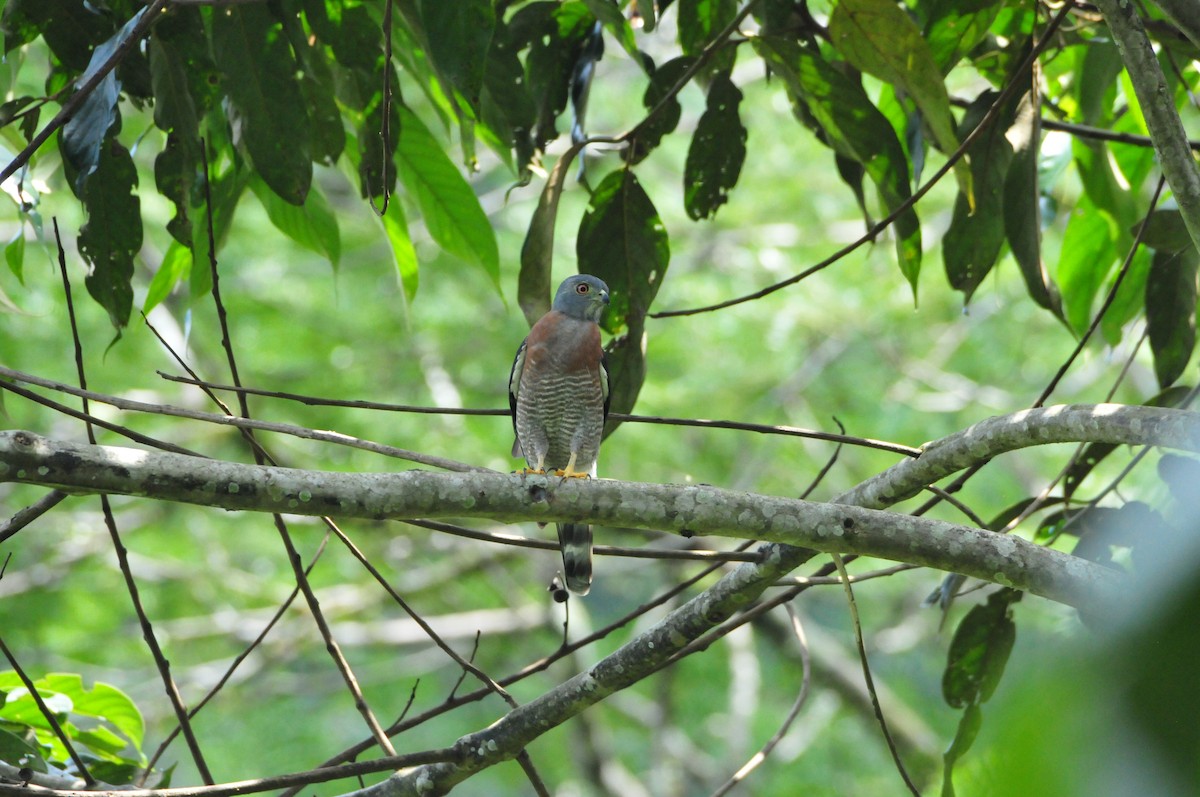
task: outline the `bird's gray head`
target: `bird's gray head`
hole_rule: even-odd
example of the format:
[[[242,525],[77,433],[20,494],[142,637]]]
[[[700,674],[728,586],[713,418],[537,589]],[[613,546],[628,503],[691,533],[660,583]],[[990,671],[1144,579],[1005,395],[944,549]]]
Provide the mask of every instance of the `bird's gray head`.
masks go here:
[[[592,275],[578,274],[568,278],[559,286],[553,302],[552,309],[559,311],[572,318],[598,323],[610,301],[608,286],[600,279]]]

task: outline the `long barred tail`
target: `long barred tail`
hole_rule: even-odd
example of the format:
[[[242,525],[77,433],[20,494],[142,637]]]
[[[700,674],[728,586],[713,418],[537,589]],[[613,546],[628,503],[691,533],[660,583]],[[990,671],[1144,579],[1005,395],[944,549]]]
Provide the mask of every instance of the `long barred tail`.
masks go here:
[[[573,523],[564,523],[557,526],[567,588],[578,595],[585,595],[589,592],[592,579],[592,533],[590,525]]]

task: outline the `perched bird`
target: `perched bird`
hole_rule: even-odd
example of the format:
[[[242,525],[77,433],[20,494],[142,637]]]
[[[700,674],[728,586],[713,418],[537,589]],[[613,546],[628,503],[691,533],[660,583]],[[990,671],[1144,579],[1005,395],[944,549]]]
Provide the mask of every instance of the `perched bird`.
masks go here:
[[[551,310],[536,322],[517,352],[509,380],[509,398],[515,436],[512,454],[526,458],[526,473],[588,478],[595,476],[597,458],[609,405],[609,381],[598,323],[610,299],[607,285],[597,277],[583,274],[568,277],[557,289]],[[581,595],[589,591],[592,575],[592,535],[590,525],[580,523],[557,523],[567,588]]]

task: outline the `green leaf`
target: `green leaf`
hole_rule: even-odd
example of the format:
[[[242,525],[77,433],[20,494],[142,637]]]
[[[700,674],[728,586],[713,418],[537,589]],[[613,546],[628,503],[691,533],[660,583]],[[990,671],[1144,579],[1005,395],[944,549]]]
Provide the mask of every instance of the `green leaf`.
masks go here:
[[[982,713],[979,705],[973,703],[967,706],[960,720],[954,739],[944,754],[942,797],[954,797],[955,793],[953,783],[953,770],[956,763],[969,749],[977,736],[982,723]]]
[[[738,10],[737,0],[680,0],[677,4],[678,36],[684,55],[698,56],[713,42],[718,34],[732,21]],[[708,74],[732,70],[736,52],[734,48],[726,47],[716,53],[705,68]]]
[[[583,0],[593,15],[633,59],[640,66],[645,70],[646,64],[637,46],[633,30],[629,23],[614,0]],[[651,1],[642,5],[652,5]]]
[[[14,766],[28,767],[35,771],[43,773],[47,772],[47,766],[39,750],[14,733],[0,728],[0,760]]]
[[[974,292],[994,266],[1004,242],[1004,183],[1012,158],[1012,148],[1004,134],[1012,118],[1013,104],[1009,104],[996,120],[973,141],[968,149],[975,199],[973,208],[961,192],[957,195],[951,222],[943,240],[943,254],[948,281],[951,287],[962,292],[964,305],[968,304]],[[964,139],[981,120],[999,95],[996,91],[986,90],[974,101],[964,115],[960,134]]]
[[[1076,84],[1079,105],[1080,123],[1091,126],[1108,126],[1113,117],[1113,105],[1117,95],[1117,78],[1124,67],[1117,46],[1107,37],[1095,37],[1087,44]]]
[[[935,3],[926,30],[925,36],[933,59],[943,74],[948,73],[962,57],[969,53],[984,39],[1004,4],[995,0],[941,0]]]
[[[1015,150],[1004,181],[1003,194],[1003,215],[1005,236],[1031,298],[1040,306],[1063,318],[1062,301],[1057,287],[1046,270],[1041,251],[1041,195],[1039,186],[1038,163],[1040,140],[1040,118],[1033,101],[1038,95],[1036,91],[1030,91],[1020,96],[1013,125],[1009,129],[1007,137]]]
[[[825,140],[837,153],[860,163],[876,186],[884,206],[894,212],[911,197],[907,159],[902,146],[887,118],[871,103],[860,82],[848,77],[813,50],[783,39],[756,39],[753,46],[776,74],[783,78],[796,103],[802,104]],[[920,225],[915,211],[910,206],[898,217],[893,226],[896,239],[897,258],[902,272],[912,286],[915,294],[922,256]]]
[[[1082,197],[1072,212],[1065,231],[1056,276],[1061,290],[1065,315],[1072,328],[1081,333],[1089,324],[1094,298],[1115,260],[1115,226],[1110,216],[1100,210],[1086,197]]]
[[[253,177],[250,182],[250,188],[263,206],[270,220],[274,226],[302,247],[328,258],[335,270],[339,264],[341,251],[340,233],[337,220],[321,192],[316,190],[309,191],[303,206],[299,207],[284,201],[268,188],[262,180]]]
[[[97,169],[102,145],[110,129],[114,128],[114,135],[120,128],[120,114],[116,105],[122,88],[115,69],[104,76],[62,128],[61,147],[63,155],[77,173],[75,188],[77,195],[82,192],[84,184]],[[145,8],[135,14],[113,37],[95,47],[87,68],[80,78],[80,83],[89,80],[112,55],[133,30],[144,13]]]
[[[1155,371],[1160,387],[1166,388],[1179,379],[1188,365],[1195,346],[1197,298],[1197,270],[1200,258],[1195,249],[1189,248],[1176,253],[1156,252],[1152,261],[1146,285],[1146,313],[1148,338],[1154,358]]]
[[[242,4],[223,8],[212,16],[212,48],[214,59],[224,75],[235,131],[259,174],[269,187],[284,200],[296,205],[303,205],[311,183],[310,122],[300,85],[298,65],[278,23],[263,4]]]
[[[156,127],[168,133],[166,145],[155,159],[155,179],[159,192],[175,205],[175,216],[167,223],[167,229],[178,242],[189,246],[193,232],[192,219],[197,207],[202,201],[197,185],[197,176],[201,168],[199,129],[200,119],[213,103],[213,84],[217,80],[216,68],[208,53],[208,44],[199,10],[194,8],[179,8],[174,13],[165,15],[155,24],[149,44],[151,79],[155,97],[154,116]]]
[[[1116,249],[1127,252],[1133,242],[1128,230],[1141,218],[1134,201],[1134,195],[1123,185],[1112,164],[1107,143],[1100,141],[1085,141],[1076,138],[1072,142],[1072,150],[1075,164],[1087,196],[1099,209],[1107,213],[1116,223]]]
[[[416,4],[427,37],[430,57],[444,79],[473,109],[472,115],[478,119],[486,58],[496,22],[496,17],[491,0],[456,0],[450,3],[443,0],[419,0]]]
[[[610,306],[604,321],[605,328],[612,333],[641,324],[662,282],[669,260],[669,244],[667,232],[652,202],[633,173],[627,169],[619,169],[606,176],[592,195],[589,207],[582,220],[577,238],[577,255],[580,272],[593,274],[604,280],[610,288]]]
[[[418,287],[419,266],[416,254],[409,233],[406,218],[401,203],[394,198],[381,218],[397,269],[401,284],[406,300],[411,301],[415,295]]]
[[[523,181],[529,178],[528,167],[534,156],[533,131],[536,124],[537,112],[525,78],[524,68],[517,55],[518,46],[509,27],[498,21],[488,49],[481,99],[482,135],[513,168],[512,151],[518,155],[515,170]]]
[[[531,326],[551,308],[553,251],[558,205],[570,165],[566,159],[560,157],[546,182],[531,219],[521,253],[521,268],[518,281],[518,303]]]
[[[631,141],[625,156],[628,162],[636,164],[642,160],[661,142],[662,138],[675,130],[681,117],[682,110],[676,95],[668,97],[668,93],[696,60],[691,56],[681,56],[666,63],[656,69],[643,95],[643,105],[648,112],[653,111],[662,102],[662,106],[652,115],[648,115],[642,123],[638,125],[636,138]]]
[[[43,688],[69,697],[72,703],[72,712],[79,715],[100,719],[110,724],[127,737],[130,743],[140,751],[144,735],[144,722],[141,714],[131,699],[117,687],[101,682],[95,682],[90,690],[85,688],[80,674],[52,674],[35,682],[40,692]]]
[[[111,37],[116,28],[111,15],[96,13],[95,7],[82,0],[6,0],[0,25],[4,31],[6,52],[33,40],[40,34],[60,62],[72,72],[78,73],[87,68],[92,48]]]
[[[14,236],[6,245],[4,254],[7,265],[18,281],[24,284],[23,273],[23,268],[25,249],[24,225],[21,225]]]
[[[604,322],[605,329],[615,333],[624,329],[624,334],[612,341],[608,350],[608,369],[611,383],[610,404],[613,412],[626,413],[633,409],[645,377],[644,344],[644,320],[661,284],[669,262],[669,243],[667,233],[653,204],[633,173],[626,168],[608,174],[592,195],[588,210],[582,219],[577,239],[577,256],[580,272],[593,274],[604,280],[610,288],[611,303]],[[606,427],[606,435],[615,430],[617,424],[611,420]]]
[[[531,48],[526,60],[526,78],[537,112],[535,142],[539,149],[558,136],[556,120],[566,107],[572,75],[578,51],[594,23],[594,19],[583,2],[568,2],[561,5],[553,2],[534,2],[520,9],[513,17],[511,23],[516,41],[528,41]]]
[[[148,288],[142,309],[143,313],[148,314],[155,307],[167,298],[176,285],[189,274],[192,267],[192,251],[177,241],[172,241],[164,254],[161,262]]]
[[[474,193],[461,174],[447,156],[444,149],[415,114],[405,107],[400,107],[401,131],[397,153],[401,180],[420,208],[431,237],[448,253],[479,266],[499,285],[499,256],[494,232]]]
[[[959,142],[946,88],[939,68],[921,32],[908,14],[891,0],[839,0],[829,20],[830,36],[841,54],[854,66],[902,89],[910,95],[920,109],[939,147],[948,154],[956,150]],[[960,160],[954,169],[961,189],[970,204],[973,194],[967,162]]]
[[[727,201],[729,191],[736,185],[746,153],[746,130],[739,119],[738,108],[743,96],[727,73],[717,73],[710,83],[705,111],[698,122],[687,156],[684,173],[684,198],[685,208],[690,218],[697,220],[714,216],[718,208]]]
[[[1145,303],[1145,288],[1154,251],[1145,247],[1139,247],[1135,253],[1111,303],[1101,320],[1101,332],[1108,343],[1115,346],[1122,338],[1124,326],[1131,320],[1143,315]],[[1113,286],[1120,273],[1118,269],[1107,279],[1106,292]]]
[[[1142,244],[1161,252],[1168,253],[1178,252],[1191,247],[1192,243],[1181,214],[1177,208],[1162,208],[1151,211],[1142,235]],[[1141,225],[1140,221],[1129,230],[1131,234],[1136,235],[1138,229]]]
[[[92,269],[84,281],[91,296],[106,309],[113,325],[119,330],[127,324],[132,307],[133,292],[131,284],[134,268],[134,259],[141,247],[143,235],[139,200],[134,191],[137,184],[137,172],[128,150],[113,138],[102,145],[98,167],[83,189],[82,199],[89,218],[78,235],[78,249]]]
[[[1023,593],[1010,589],[1003,589],[992,594],[986,603],[975,606],[961,621],[950,644],[947,667],[943,675],[943,696],[951,707],[960,708],[985,702],[991,697],[1002,675],[1015,639],[1016,628],[1011,616],[1011,604],[1019,600]]]

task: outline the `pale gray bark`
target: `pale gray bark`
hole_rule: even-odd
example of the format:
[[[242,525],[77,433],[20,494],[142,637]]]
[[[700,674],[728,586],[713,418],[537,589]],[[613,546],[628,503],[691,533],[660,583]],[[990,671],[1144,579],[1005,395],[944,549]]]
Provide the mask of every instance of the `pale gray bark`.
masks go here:
[[[1095,0],[1113,36],[1131,80],[1157,155],[1160,167],[1175,198],[1194,246],[1200,249],[1200,169],[1196,164],[1173,98],[1136,5],[1130,0]],[[1172,9],[1186,23],[1197,22],[1196,2],[1165,3],[1164,10]],[[1197,32],[1189,26],[1182,29],[1193,38]]]
[[[1115,572],[1011,536],[849,505],[852,501],[877,506],[891,503],[950,473],[1014,449],[1050,443],[1093,441],[1171,447],[1200,453],[1200,415],[1187,411],[1114,405],[1076,405],[1025,411],[987,421],[925,446],[923,456],[902,463],[840,497],[841,504],[822,504],[704,487],[553,479],[489,473],[429,473],[418,471],[388,474],[329,473],[225,463],[182,455],[56,442],[28,432],[0,432],[0,480],[40,484],[75,492],[121,493],[233,509],[372,518],[471,517],[505,520],[589,520],[595,523],[769,540],[759,562],[744,563],[651,628],[588,669],[455,744],[458,760],[406,769],[380,783],[352,793],[356,797],[392,797],[443,794],[479,770],[511,758],[540,735],[602,699],[650,675],[693,640],[757,599],[773,582],[822,550],[870,555],[924,564],[1016,587],[1077,606],[1094,608],[1119,599],[1124,579]]]

